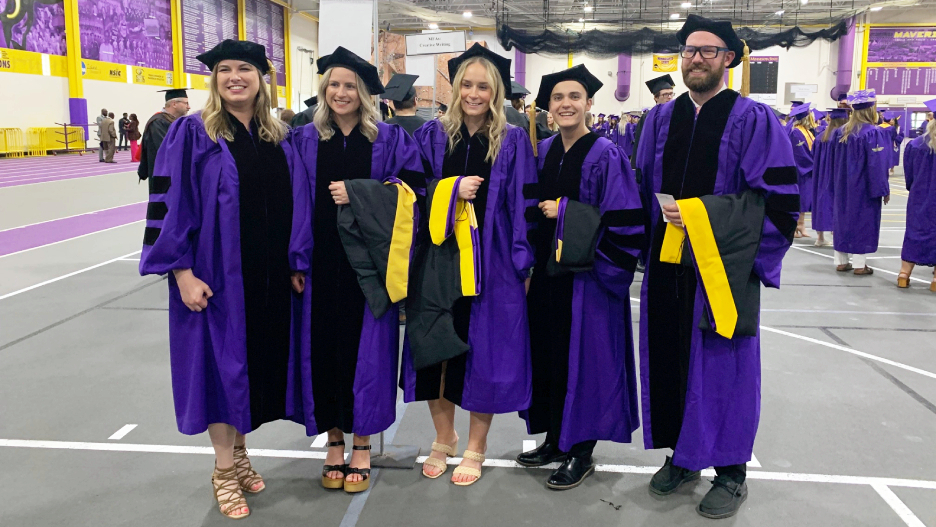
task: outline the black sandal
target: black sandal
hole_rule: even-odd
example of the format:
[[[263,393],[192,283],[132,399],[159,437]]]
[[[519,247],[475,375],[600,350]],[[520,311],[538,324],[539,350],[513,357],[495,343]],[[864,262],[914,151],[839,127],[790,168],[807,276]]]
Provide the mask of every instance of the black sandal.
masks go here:
[[[342,489],[344,485],[344,481],[348,470],[349,464],[340,464],[338,465],[324,465],[322,475],[322,486],[327,489]],[[331,442],[326,443],[326,447],[331,448],[329,447],[345,446],[345,442],[343,441]],[[342,477],[337,479],[326,476],[330,472],[338,472],[342,473]]]
[[[364,468],[348,467],[346,470],[346,476],[352,474],[357,474],[363,476],[362,480],[358,482],[349,482],[345,478],[343,489],[349,493],[357,493],[365,491],[369,488],[369,478],[371,470],[370,468]],[[354,445],[351,450],[371,450],[371,445],[360,446]]]

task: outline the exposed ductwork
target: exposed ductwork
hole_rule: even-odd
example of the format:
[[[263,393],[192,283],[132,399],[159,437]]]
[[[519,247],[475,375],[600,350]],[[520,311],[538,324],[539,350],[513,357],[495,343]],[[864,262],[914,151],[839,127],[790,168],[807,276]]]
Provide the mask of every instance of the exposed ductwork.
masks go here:
[[[519,84],[525,86],[526,60],[526,54],[515,48],[514,69],[514,80]]]
[[[830,94],[833,101],[837,100],[840,94],[847,94],[851,87],[851,81],[853,77],[854,51],[856,24],[854,18],[849,19],[849,30],[845,37],[841,38],[838,43],[839,47],[838,52],[836,78],[835,86],[832,90]]]
[[[618,59],[617,86],[614,94],[616,99],[621,102],[628,101],[631,90],[631,70],[632,62],[630,54],[619,54]]]

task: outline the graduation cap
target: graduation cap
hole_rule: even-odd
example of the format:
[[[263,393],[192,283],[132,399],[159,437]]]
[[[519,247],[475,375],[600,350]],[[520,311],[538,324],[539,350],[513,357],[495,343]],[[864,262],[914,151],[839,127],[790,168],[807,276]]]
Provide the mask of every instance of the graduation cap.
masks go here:
[[[410,100],[416,96],[416,91],[413,86],[418,78],[418,75],[395,73],[385,87],[384,92],[384,98],[396,102],[401,103]]]
[[[800,119],[811,110],[811,103],[800,104],[792,107],[789,113],[789,117],[796,117],[796,119]]]
[[[848,97],[848,94],[845,92],[843,92],[838,95],[836,100],[840,102],[842,101],[846,101]]]
[[[304,104],[308,107],[312,107],[318,104],[318,96],[316,95],[304,101]]]
[[[899,119],[901,117],[901,113],[897,111],[884,111],[882,114],[884,119],[888,121],[895,119]]]
[[[928,108],[930,112],[936,112],[936,99],[932,99],[924,102],[924,105]]]
[[[460,67],[464,62],[473,57],[481,57],[486,59],[492,63],[498,72],[506,91],[505,98],[510,99],[512,95],[510,69],[511,60],[501,56],[486,48],[479,43],[475,43],[472,47],[460,55],[448,61],[449,82],[454,82],[455,77]]]
[[[317,60],[318,74],[322,75],[330,68],[338,66],[346,68],[353,71],[361,78],[371,95],[378,95],[384,93],[384,87],[379,77],[377,68],[357,55],[343,47],[339,46],[332,54],[321,57]]]
[[[174,89],[158,90],[158,92],[165,92],[165,102],[169,102],[171,100],[181,98],[187,98],[187,87],[182,89]]]
[[[804,104],[802,101],[791,101],[791,107],[796,107],[801,105]]]
[[[645,82],[646,85],[652,94],[656,94],[665,89],[671,89],[675,87],[675,83],[670,75],[666,74],[667,75],[660,76]]]
[[[515,81],[510,81],[511,89],[511,96],[508,98],[512,100],[520,99],[531,93],[531,92],[521,85]]]
[[[850,110],[846,108],[836,108],[830,110],[829,115],[830,119],[848,119]]]
[[[677,32],[676,36],[680,45],[685,45],[687,40],[688,36],[697,31],[703,31],[713,33],[724,41],[728,49],[736,53],[733,61],[726,67],[733,68],[740,64],[743,57],[745,45],[737,35],[734,30],[730,21],[709,19],[693,14],[689,14],[682,28]]]
[[[273,70],[272,65],[267,59],[264,46],[250,41],[241,41],[226,39],[218,44],[210,50],[197,56],[197,60],[203,63],[208,69],[213,71],[216,65],[223,60],[237,60],[249,63],[255,67],[264,75],[268,74]]]
[[[867,90],[860,90],[853,93],[848,99],[849,104],[856,110],[866,109],[872,107],[876,102],[876,94],[874,89],[869,89]]]
[[[443,113],[447,112],[448,108],[448,106],[447,105],[443,103],[439,103],[439,108]]]
[[[816,120],[819,120],[825,117],[826,113],[817,109],[812,109],[812,111],[813,115]]]
[[[596,116],[599,118],[607,117],[606,116],[606,114],[602,113],[600,113]]]
[[[584,87],[588,98],[593,98],[595,94],[603,85],[601,81],[587,70],[585,66],[580,64],[565,70],[543,76],[540,85],[536,100],[536,106],[546,109],[549,109],[549,101],[553,90],[558,83],[571,80],[578,82]]]

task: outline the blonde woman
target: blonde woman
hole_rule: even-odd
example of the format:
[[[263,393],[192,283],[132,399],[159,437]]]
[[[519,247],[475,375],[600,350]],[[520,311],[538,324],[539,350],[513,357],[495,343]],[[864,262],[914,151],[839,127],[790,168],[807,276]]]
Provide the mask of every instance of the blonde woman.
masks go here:
[[[303,399],[300,384],[287,379],[296,355],[290,344],[291,296],[291,272],[303,270],[302,263],[288,258],[293,221],[308,214],[305,178],[293,178],[288,159],[292,156],[285,125],[273,117],[264,74],[271,73],[263,46],[251,42],[226,40],[197,58],[211,70],[209,99],[203,111],[174,121],[159,151],[152,180],[140,268],[141,274],[169,274],[170,367],[179,432],[191,435],[208,432],[216,457],[212,482],[221,513],[235,520],[250,514],[243,492],[256,493],[266,488],[262,478],[252,469],[245,446],[245,435],[265,423],[283,418],[306,423],[302,405],[292,402]]]
[[[853,110],[847,123],[833,133],[833,160],[834,234],[835,263],[837,272],[845,272],[854,269],[854,275],[872,275],[874,270],[866,266],[866,255],[877,251],[880,235],[882,204],[886,205],[889,201],[888,168],[893,144],[886,131],[877,126],[876,95],[874,90],[861,90],[848,98]]]
[[[378,286],[386,284],[358,278],[358,259],[349,257],[361,246],[351,245],[340,230],[339,214],[353,213],[355,223],[386,232],[408,227],[394,221],[397,191],[392,185],[411,192],[425,192],[422,164],[414,142],[401,126],[378,122],[378,110],[373,96],[384,92],[376,67],[341,46],[335,52],[318,60],[319,85],[318,106],[311,123],[295,130],[291,140],[297,154],[297,168],[305,172],[314,205],[305,223],[311,227],[313,243],[297,248],[297,257],[310,262],[310,272],[295,285],[306,292],[301,339],[309,359],[314,409],[313,433],[328,432],[328,451],[322,476],[322,487],[354,493],[369,489],[370,461],[370,435],[382,432],[394,422],[399,345],[398,307],[385,299],[378,309],[369,293],[381,294],[381,287],[361,288],[365,283]],[[386,186],[394,202],[388,207],[360,207],[368,197],[354,192],[363,185],[363,190],[377,193]],[[344,433],[354,434],[350,461],[346,465]],[[409,213],[411,234],[414,201],[404,204],[401,197],[399,214]],[[390,218],[380,216],[379,211],[390,211]]]
[[[813,168],[814,164],[813,147],[815,140],[814,130],[816,125],[811,108],[811,103],[804,103],[791,109],[790,114],[793,124],[789,131],[789,136],[793,151],[798,174],[798,182],[800,194],[800,213],[794,238],[800,238],[809,237],[805,230],[805,213],[812,211],[813,179]]]
[[[510,85],[510,61],[477,44],[448,64],[455,99],[441,120],[428,122],[414,134],[424,160],[431,169],[429,195],[431,246],[418,257],[414,272],[414,289],[407,301],[407,335],[401,384],[406,401],[427,400],[436,432],[431,455],[423,466],[423,475],[434,480],[446,471],[446,457],[456,456],[459,441],[454,426],[456,405],[470,412],[469,436],[461,465],[455,469],[451,482],[464,487],[479,480],[493,414],[517,412],[529,407],[531,392],[531,371],[525,295],[534,256],[527,236],[537,218],[535,161],[527,131],[506,124],[503,104]],[[452,273],[442,273],[441,268],[455,259]],[[444,295],[446,289],[455,289],[453,295]],[[453,280],[461,285],[450,288]]]
[[[924,134],[909,142],[904,153],[904,169],[907,189],[909,193],[907,209],[907,223],[901,256],[902,266],[898,278],[898,287],[905,288],[909,287],[909,279],[915,265],[936,267],[936,238],[933,234],[936,230],[936,120],[930,119],[927,124]],[[928,109],[936,111],[936,98],[925,102]],[[936,272],[929,289],[936,293]]]

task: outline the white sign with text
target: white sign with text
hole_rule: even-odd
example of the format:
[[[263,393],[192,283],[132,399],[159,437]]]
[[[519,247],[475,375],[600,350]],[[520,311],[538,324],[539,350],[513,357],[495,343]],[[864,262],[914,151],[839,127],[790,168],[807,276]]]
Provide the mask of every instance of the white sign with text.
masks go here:
[[[466,36],[464,31],[450,31],[448,32],[437,32],[405,35],[406,51],[406,56],[431,55],[436,54],[464,52],[466,49]]]

